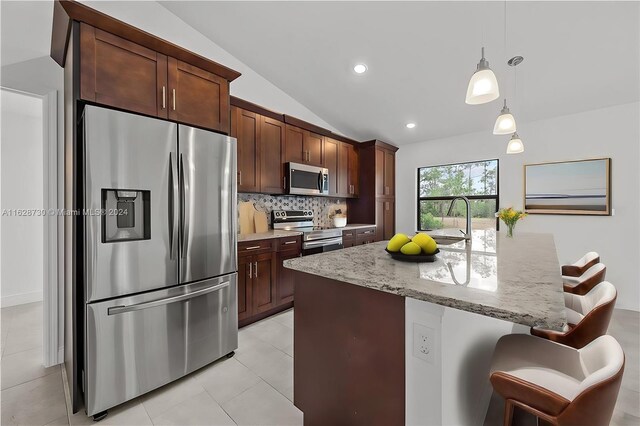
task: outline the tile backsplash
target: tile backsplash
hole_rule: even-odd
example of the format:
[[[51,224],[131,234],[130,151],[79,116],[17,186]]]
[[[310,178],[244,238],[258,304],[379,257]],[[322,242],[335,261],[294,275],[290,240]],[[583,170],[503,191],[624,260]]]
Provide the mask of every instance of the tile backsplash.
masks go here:
[[[312,210],[314,214],[314,226],[333,226],[333,216],[336,210],[341,210],[343,214],[347,215],[347,206],[344,199],[325,197],[299,196],[276,196],[261,194],[238,193],[238,202],[253,202],[256,210],[266,212],[268,218],[269,226],[271,226],[271,210]]]

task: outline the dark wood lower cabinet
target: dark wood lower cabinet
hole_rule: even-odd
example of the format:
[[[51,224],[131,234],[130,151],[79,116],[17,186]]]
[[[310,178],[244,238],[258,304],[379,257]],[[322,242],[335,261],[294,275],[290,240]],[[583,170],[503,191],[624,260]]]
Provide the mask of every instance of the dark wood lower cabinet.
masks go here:
[[[283,304],[293,302],[294,298],[294,275],[293,271],[284,267],[283,263],[285,260],[299,257],[301,254],[299,250],[292,250],[278,253],[277,260],[278,269],[277,278],[277,304]]]
[[[294,282],[291,270],[284,268],[282,264],[284,260],[301,256],[301,236],[238,243],[238,320],[241,327],[293,306],[293,294]]]
[[[296,307],[294,313],[294,350],[295,354],[294,377],[294,403],[304,414],[304,424],[308,426],[325,425],[377,425],[392,426],[405,424],[405,299],[400,296],[296,271],[295,276]]]

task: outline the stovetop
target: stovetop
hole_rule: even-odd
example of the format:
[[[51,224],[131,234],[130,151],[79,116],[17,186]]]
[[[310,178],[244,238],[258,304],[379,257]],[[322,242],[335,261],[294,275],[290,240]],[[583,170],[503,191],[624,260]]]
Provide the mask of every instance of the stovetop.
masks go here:
[[[337,228],[318,226],[314,226],[313,221],[313,211],[309,210],[275,210],[271,212],[272,220],[272,225],[273,229],[288,230],[293,230],[303,232],[303,241],[307,241],[332,238],[342,237],[342,230]]]

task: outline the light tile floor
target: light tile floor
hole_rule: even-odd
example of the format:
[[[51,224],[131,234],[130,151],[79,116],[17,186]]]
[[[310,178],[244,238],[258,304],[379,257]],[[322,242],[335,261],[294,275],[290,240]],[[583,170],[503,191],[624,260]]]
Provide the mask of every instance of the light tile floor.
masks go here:
[[[110,410],[108,417],[101,421],[103,425],[302,425],[302,413],[293,406],[293,309],[244,328],[239,332],[239,347],[234,358],[221,360],[171,384]],[[82,412],[70,414],[65,401],[61,366],[42,368],[42,303],[34,303],[1,309],[1,425],[87,425],[94,422]],[[615,310],[609,332],[621,342],[626,354],[626,369],[612,424],[617,426],[640,424],[640,315],[634,311]],[[502,421],[502,400],[494,396],[484,426],[500,425]],[[515,425],[535,425],[535,419],[523,413],[516,413]]]
[[[302,425],[302,414],[293,404],[293,311],[289,310],[242,329],[239,334],[239,347],[234,358],[220,360],[177,381],[112,409],[99,425]],[[42,365],[42,303],[35,303],[1,309],[1,400],[1,425],[86,425],[94,423],[83,411],[73,414],[68,411],[63,388],[62,369],[58,366],[45,369]]]

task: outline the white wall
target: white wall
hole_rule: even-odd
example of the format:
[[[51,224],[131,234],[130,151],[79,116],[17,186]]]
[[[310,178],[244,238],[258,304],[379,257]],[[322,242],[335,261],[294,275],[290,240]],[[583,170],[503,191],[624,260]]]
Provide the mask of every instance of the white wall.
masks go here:
[[[2,90],[1,118],[2,122],[1,137],[1,179],[0,206],[2,210],[9,209],[43,209],[43,134],[42,99]],[[2,236],[1,241],[2,262],[0,291],[2,307],[42,300],[43,290],[43,253],[44,249],[43,234],[43,216],[19,216],[3,215],[1,219]]]
[[[240,77],[230,84],[231,94],[278,112],[285,113],[334,131],[335,129],[312,112],[222,48],[213,42],[158,3],[150,1],[80,1],[95,9],[180,46],[242,73]],[[211,25],[215,25],[215,17],[211,17]]]
[[[397,153],[397,232],[409,232],[416,231],[416,177],[417,167],[494,158],[500,158],[500,207],[514,206],[520,210],[523,206],[523,165],[527,163],[605,157],[612,157],[612,206],[616,215],[605,217],[549,215],[530,215],[517,225],[516,232],[548,232],[554,234],[560,264],[573,262],[588,251],[594,250],[600,253],[602,260],[607,266],[607,279],[618,288],[617,308],[640,310],[640,251],[639,247],[640,235],[640,148],[640,103],[632,103],[530,123],[518,123],[518,131],[525,145],[525,153],[517,155],[505,155],[508,136],[492,136],[493,123],[487,123],[487,131],[402,146]]]

